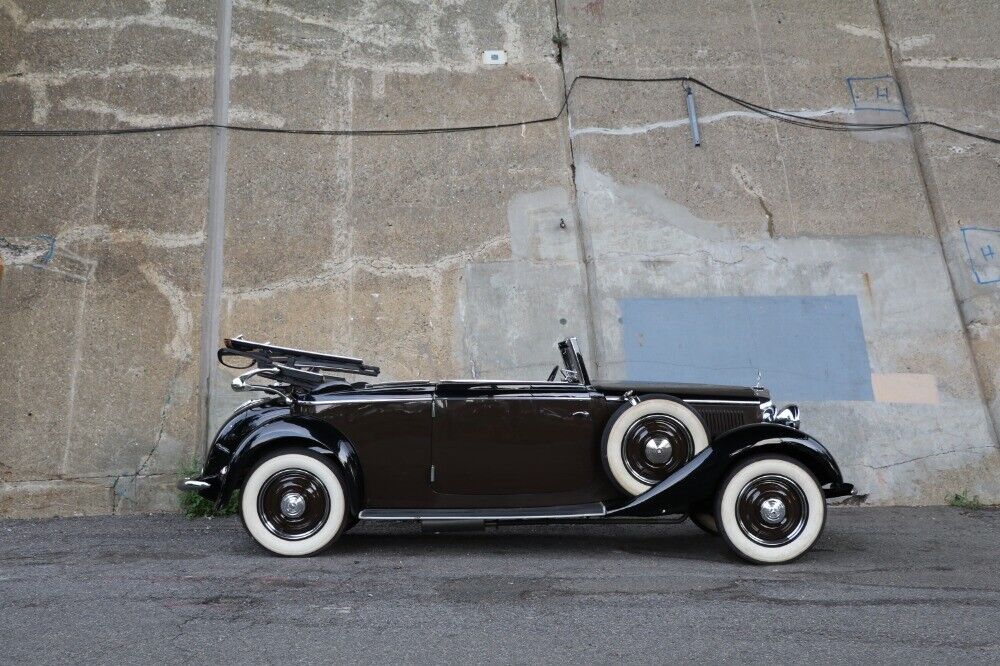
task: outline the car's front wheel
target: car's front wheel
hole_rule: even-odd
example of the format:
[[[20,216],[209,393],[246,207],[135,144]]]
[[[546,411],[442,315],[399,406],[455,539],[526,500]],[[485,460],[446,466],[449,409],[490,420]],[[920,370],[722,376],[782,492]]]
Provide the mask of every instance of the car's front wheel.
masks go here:
[[[266,457],[257,464],[245,482],[241,495],[241,515],[247,531],[260,545],[277,554],[287,556],[306,556],[314,554],[329,546],[340,536],[346,524],[347,511],[344,481],[338,469],[305,450],[292,449],[281,451]]]
[[[726,543],[739,556],[754,563],[773,564],[789,562],[805,553],[818,539],[825,525],[826,513],[825,496],[819,483],[811,472],[799,462],[785,456],[759,456],[741,463],[727,475],[717,494],[715,512],[716,523]]]

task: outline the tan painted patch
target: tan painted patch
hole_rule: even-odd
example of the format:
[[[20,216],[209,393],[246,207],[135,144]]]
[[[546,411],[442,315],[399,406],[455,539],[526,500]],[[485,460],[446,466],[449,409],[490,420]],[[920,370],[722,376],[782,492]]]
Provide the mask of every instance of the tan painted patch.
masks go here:
[[[940,404],[936,376],[928,374],[904,373],[892,373],[890,374],[872,374],[872,384],[875,400],[879,402],[920,404]]]

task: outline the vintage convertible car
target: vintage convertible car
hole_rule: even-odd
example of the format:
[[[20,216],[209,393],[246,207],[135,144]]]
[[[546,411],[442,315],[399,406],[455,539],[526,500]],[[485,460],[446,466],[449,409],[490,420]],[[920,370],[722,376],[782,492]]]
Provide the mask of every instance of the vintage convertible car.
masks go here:
[[[201,474],[178,484],[222,505],[239,489],[242,521],[252,537],[271,552],[291,556],[313,555],[331,544],[359,520],[419,520],[429,531],[544,522],[676,522],[689,517],[706,532],[721,535],[735,554],[755,563],[787,563],[813,546],[825,524],[827,498],[852,494],[832,456],[818,441],[800,431],[797,406],[776,410],[766,389],[703,385],[591,381],[575,337],[558,343],[562,359],[545,381],[469,380],[372,384],[348,381],[336,375],[378,376],[379,369],[354,358],[298,350],[234,338],[217,352],[222,365],[248,370],[232,381],[235,391],[265,391],[265,398],[245,403],[222,425],[209,449]]]

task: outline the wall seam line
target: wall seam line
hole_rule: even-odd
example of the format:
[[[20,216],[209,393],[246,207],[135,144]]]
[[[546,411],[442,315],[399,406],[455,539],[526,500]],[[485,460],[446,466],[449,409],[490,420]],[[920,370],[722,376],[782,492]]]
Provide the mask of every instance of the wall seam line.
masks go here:
[[[965,344],[973,370],[986,417],[992,429],[994,447],[1000,447],[1000,432],[986,397],[985,382],[971,342],[971,337],[960,300],[955,278],[945,250],[943,226],[944,222],[944,215],[938,204],[932,177],[928,172],[926,165],[926,152],[921,129],[910,126],[906,128],[909,133],[919,180],[930,215],[938,243],[938,250],[946,272],[949,286],[956,308]],[[882,0],[873,0],[882,35],[883,46],[889,65],[891,74],[897,85],[904,112],[908,114],[907,100],[910,99],[909,90],[905,77],[897,67],[892,42],[889,38],[887,14]]]
[[[204,261],[204,294],[200,329],[199,404],[199,433],[202,451],[207,451],[210,437],[210,412],[216,347],[219,338],[221,298],[223,278],[223,252],[225,229],[225,207],[228,136],[226,128],[217,127],[213,129],[210,160],[208,204]],[[228,124],[231,50],[232,0],[216,0],[216,46],[214,80],[213,122],[218,125]]]
[[[580,207],[576,179],[576,166],[569,94],[570,88],[567,78],[567,74],[562,44],[556,43],[564,91],[564,102],[566,106],[567,130],[572,190],[572,206],[576,217],[578,250],[583,266],[583,281],[586,325],[588,337],[590,341],[592,368],[588,369],[592,379],[599,377],[601,363],[599,355],[600,346],[597,337],[597,328],[594,313],[595,305],[593,301],[595,291],[594,286],[596,279],[594,273],[592,244],[587,235],[586,227]],[[553,0],[555,26],[557,36],[561,31],[558,0]]]

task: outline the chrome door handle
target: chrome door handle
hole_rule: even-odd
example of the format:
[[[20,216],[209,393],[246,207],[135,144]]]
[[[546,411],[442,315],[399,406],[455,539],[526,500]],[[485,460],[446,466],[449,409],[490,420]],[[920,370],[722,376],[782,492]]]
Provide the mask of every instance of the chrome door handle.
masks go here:
[[[590,413],[587,411],[577,411],[572,414],[573,419],[574,418],[585,418],[590,416]]]

